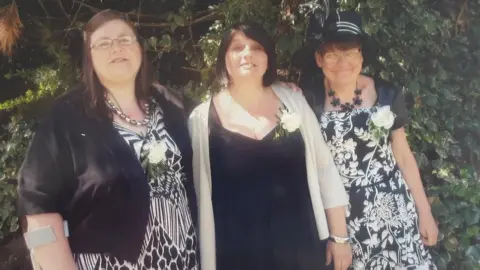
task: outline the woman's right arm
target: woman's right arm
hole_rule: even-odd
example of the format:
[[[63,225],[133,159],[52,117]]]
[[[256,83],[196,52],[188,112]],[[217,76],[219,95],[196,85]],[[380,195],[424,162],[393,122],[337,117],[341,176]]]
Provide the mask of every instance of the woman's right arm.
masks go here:
[[[35,269],[50,270],[76,270],[74,260],[64,230],[63,219],[60,214],[68,202],[64,201],[69,197],[66,193],[73,173],[65,172],[67,163],[71,155],[66,153],[69,146],[66,142],[65,137],[67,127],[63,125],[60,117],[61,113],[53,113],[48,117],[37,127],[18,175],[18,212],[23,222],[22,226],[31,243],[36,242],[29,236],[31,231],[39,230],[30,235],[40,237],[40,239],[50,238],[52,230],[57,240],[46,243],[40,243],[35,247],[31,247],[30,251]]]
[[[321,128],[314,113],[310,108],[305,98],[301,95],[303,112],[305,119],[312,131],[316,156],[315,160],[317,164],[319,183],[322,200],[326,215],[329,232],[331,236],[342,237],[348,237],[346,217],[346,206],[348,205],[349,199],[335,164],[330,150],[321,134]],[[349,244],[342,244],[329,241],[327,248],[327,265],[334,263],[334,270],[345,270],[352,264],[352,252]]]
[[[32,262],[35,270],[39,269],[44,270],[73,270],[77,269],[74,260],[69,244],[64,232],[63,219],[58,213],[46,213],[44,214],[27,215],[26,218],[27,227],[26,229],[27,233],[34,230],[43,229],[50,226],[53,231],[56,238],[54,242],[37,247],[31,250]]]

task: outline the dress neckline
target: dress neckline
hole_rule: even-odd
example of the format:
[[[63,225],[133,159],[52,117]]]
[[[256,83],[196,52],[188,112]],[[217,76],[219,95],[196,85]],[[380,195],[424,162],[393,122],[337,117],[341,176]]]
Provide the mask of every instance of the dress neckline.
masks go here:
[[[144,133],[142,132],[138,132],[118,122],[113,120],[112,122],[114,127],[118,129],[125,131],[123,132],[128,132],[140,138],[140,139],[144,139],[148,138],[148,136],[152,131],[155,128],[154,123],[156,123],[158,118],[157,117],[157,113],[163,114],[161,113],[163,113],[158,105],[155,101],[152,101],[152,106],[150,114],[150,120]]]
[[[246,140],[257,142],[262,142],[272,137],[272,135],[277,129],[279,125],[277,124],[267,133],[261,138],[260,139],[256,139],[237,132],[228,129],[223,126],[220,121],[217,110],[212,99],[210,102],[209,115],[209,124],[214,124],[220,128],[220,129],[238,137],[244,138]]]
[[[370,110],[374,108],[378,107],[379,103],[379,98],[380,94],[376,83],[374,83],[374,89],[376,94],[376,98],[375,101],[372,106],[363,108],[355,108],[351,110],[347,111],[348,110],[328,110],[328,111],[324,109],[323,110],[322,114],[335,112],[338,113],[342,113],[358,111],[365,111]],[[322,97],[323,97],[321,106],[324,108],[325,106],[326,99],[327,95],[324,88],[322,88],[323,90]]]

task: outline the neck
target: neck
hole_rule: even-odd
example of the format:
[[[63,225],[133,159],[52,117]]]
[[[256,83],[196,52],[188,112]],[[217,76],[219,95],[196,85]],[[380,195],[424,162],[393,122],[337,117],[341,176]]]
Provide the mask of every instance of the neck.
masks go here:
[[[357,83],[356,81],[344,82],[338,83],[340,82],[334,82],[330,81],[327,79],[325,79],[325,87],[326,91],[333,90],[339,99],[350,99],[357,87]]]
[[[126,83],[118,84],[104,84],[105,88],[108,90],[107,95],[110,100],[115,103],[122,108],[129,108],[137,104],[137,99],[135,93],[135,82],[124,84]]]
[[[234,98],[236,102],[248,110],[255,110],[262,105],[264,94],[268,93],[267,88],[263,86],[262,82],[249,82],[245,81],[247,82],[237,83],[231,84],[228,88],[230,95]]]

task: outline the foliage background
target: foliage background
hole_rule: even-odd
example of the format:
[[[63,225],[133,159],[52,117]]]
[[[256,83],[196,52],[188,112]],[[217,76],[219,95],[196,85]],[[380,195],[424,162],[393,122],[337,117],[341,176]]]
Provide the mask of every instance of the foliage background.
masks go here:
[[[313,8],[326,6],[314,0],[126,0],[16,0],[24,32],[11,56],[3,55],[0,59],[0,187],[0,269],[29,269],[25,251],[20,237],[18,219],[15,215],[15,177],[32,133],[32,129],[54,97],[66,91],[78,78],[81,55],[81,26],[95,13],[108,7],[126,12],[138,28],[149,48],[149,56],[161,83],[168,85],[182,94],[199,100],[215,88],[212,72],[221,33],[234,22],[245,19],[253,19],[262,22],[276,40],[280,75],[285,80],[296,81],[306,60],[297,53],[305,41],[306,18]],[[411,119],[408,129],[408,138],[417,158],[432,206],[442,234],[440,242],[432,251],[440,269],[480,269],[480,117],[478,107],[480,99],[480,0],[427,0],[341,0],[329,2],[331,8],[355,9],[363,15],[366,30],[381,49],[365,71],[372,75],[379,75],[405,89]],[[11,0],[0,0],[0,8],[12,4]]]

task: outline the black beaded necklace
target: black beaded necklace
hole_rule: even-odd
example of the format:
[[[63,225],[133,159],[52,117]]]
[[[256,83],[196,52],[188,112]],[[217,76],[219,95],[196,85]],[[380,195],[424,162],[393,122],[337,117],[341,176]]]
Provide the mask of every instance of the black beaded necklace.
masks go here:
[[[105,94],[105,99],[107,103],[109,108],[115,113],[123,120],[129,124],[135,126],[145,126],[149,125],[150,121],[150,106],[147,102],[144,104],[145,112],[145,118],[142,120],[135,120],[125,114],[121,108],[118,108]],[[118,103],[113,95],[112,96],[117,104],[119,104]]]
[[[340,106],[341,110],[345,111],[349,111],[353,110],[356,106],[360,106],[363,102],[362,97],[361,99],[362,89],[357,88],[354,92],[355,95],[352,100],[352,103],[348,102],[342,104],[340,98],[336,97],[336,92],[328,85],[329,88],[328,95],[331,99],[330,103],[333,107],[337,108],[336,107]]]

